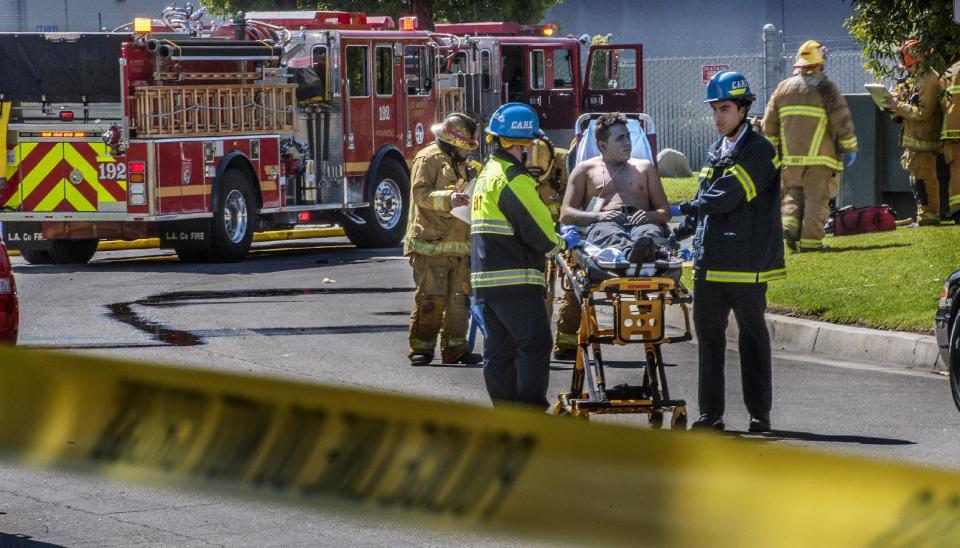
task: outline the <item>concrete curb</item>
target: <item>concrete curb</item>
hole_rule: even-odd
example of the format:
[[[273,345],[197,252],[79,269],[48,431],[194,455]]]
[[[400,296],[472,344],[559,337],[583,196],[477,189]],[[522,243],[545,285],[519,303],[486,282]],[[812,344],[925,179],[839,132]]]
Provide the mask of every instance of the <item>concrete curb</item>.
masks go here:
[[[316,229],[296,229],[254,233],[253,242],[278,241],[300,239],[306,239],[344,236],[344,230],[339,227],[331,227]],[[98,246],[97,251],[111,251],[159,248],[159,238],[149,238],[128,241],[122,240],[101,241]],[[20,256],[19,250],[9,250],[9,256]]]
[[[766,320],[771,338],[773,350],[823,355],[832,359],[850,359],[913,369],[944,370],[945,366],[939,359],[939,351],[935,337],[906,332],[888,331],[841,325],[771,314],[766,314]],[[683,328],[683,316],[679,306],[667,307],[665,322],[672,328]],[[727,330],[728,339],[736,340],[739,329],[732,315]]]

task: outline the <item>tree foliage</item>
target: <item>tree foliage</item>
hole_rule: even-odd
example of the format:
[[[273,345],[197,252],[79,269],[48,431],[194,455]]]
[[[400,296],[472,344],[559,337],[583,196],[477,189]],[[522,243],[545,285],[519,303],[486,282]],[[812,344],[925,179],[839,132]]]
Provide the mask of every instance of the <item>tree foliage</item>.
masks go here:
[[[960,54],[960,27],[952,22],[952,3],[948,0],[853,0],[854,15],[844,23],[850,32],[864,47],[864,54],[867,59],[866,68],[878,77],[892,78],[897,75],[898,52],[902,43],[909,38],[917,38],[932,50],[921,64],[942,73]]]
[[[292,9],[313,10],[359,11],[374,15],[388,15],[396,18],[410,12],[417,3],[431,8],[435,22],[495,21],[517,21],[523,23],[536,23],[542,20],[546,10],[558,4],[562,0],[361,0],[338,0],[334,1],[300,0],[202,0],[202,5],[207,6],[211,13],[231,16],[239,10],[247,11]]]

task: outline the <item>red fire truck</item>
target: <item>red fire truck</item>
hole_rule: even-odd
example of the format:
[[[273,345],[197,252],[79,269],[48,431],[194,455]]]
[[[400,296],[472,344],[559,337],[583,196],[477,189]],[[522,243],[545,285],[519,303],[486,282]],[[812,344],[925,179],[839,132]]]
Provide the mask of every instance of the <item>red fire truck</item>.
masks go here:
[[[436,32],[444,34],[438,86],[443,110],[465,109],[485,119],[503,103],[515,101],[530,104],[538,111],[542,128],[555,143],[564,145],[570,142],[575,121],[583,112],[643,112],[642,46],[638,44],[595,45],[587,51],[586,70],[581,77],[581,51],[588,43],[588,38],[559,37],[555,25],[523,25],[512,22],[437,24]]]
[[[617,55],[599,55],[603,64],[584,92],[579,87],[579,43],[572,39],[497,35],[487,26],[483,37],[457,37],[449,32],[469,32],[469,28],[441,28],[441,34],[410,29],[394,32],[391,19],[346,12],[265,12],[206,27],[184,11],[168,7],[161,21],[139,21],[131,33],[0,33],[0,103],[0,139],[6,136],[6,180],[0,179],[0,217],[6,242],[32,263],[84,263],[94,255],[99,239],[131,239],[158,236],[162,247],[172,248],[185,261],[236,261],[246,256],[254,231],[306,223],[339,222],[354,244],[364,247],[396,246],[405,234],[409,194],[408,162],[432,140],[428,127],[453,106],[485,117],[505,100],[522,99],[540,109],[547,130],[572,124],[577,107],[635,110],[619,99],[630,87],[640,90],[640,50],[620,45]]]

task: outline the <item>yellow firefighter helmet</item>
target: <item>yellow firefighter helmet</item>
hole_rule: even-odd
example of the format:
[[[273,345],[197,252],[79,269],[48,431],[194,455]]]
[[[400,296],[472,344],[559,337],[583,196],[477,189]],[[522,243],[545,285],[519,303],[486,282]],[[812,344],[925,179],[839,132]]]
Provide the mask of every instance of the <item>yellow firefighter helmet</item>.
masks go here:
[[[802,44],[798,50],[794,67],[800,68],[803,67],[810,67],[820,65],[824,63],[826,56],[827,50],[822,44],[815,40],[808,40]]]

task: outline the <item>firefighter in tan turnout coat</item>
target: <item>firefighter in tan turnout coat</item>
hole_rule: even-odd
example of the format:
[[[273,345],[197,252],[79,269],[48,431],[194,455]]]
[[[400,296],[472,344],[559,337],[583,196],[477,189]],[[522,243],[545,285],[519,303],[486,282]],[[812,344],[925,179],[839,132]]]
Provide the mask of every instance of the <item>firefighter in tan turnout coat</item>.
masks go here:
[[[944,75],[941,82],[945,93],[945,101],[943,105],[943,124],[940,136],[942,143],[945,160],[949,165],[950,176],[949,181],[948,203],[950,215],[956,224],[960,224],[960,59],[957,59]]]
[[[467,154],[478,146],[475,137],[478,123],[464,114],[452,113],[431,128],[437,140],[415,156],[411,173],[411,220],[403,254],[409,258],[416,288],[409,332],[409,357],[413,366],[427,365],[432,361],[438,336],[440,340],[441,359],[445,363],[479,363],[481,356],[468,352],[466,336],[469,316],[470,225],[450,214],[452,208],[469,204],[469,196],[464,193],[469,180]]]
[[[940,187],[936,169],[937,159],[941,146],[940,137],[942,114],[940,107],[941,88],[938,74],[930,68],[921,68],[918,64],[929,52],[918,40],[912,39],[905,42],[900,49],[901,61],[900,67],[908,70],[909,76],[898,83],[891,97],[887,98],[886,106],[896,120],[902,122],[900,145],[905,149],[900,162],[910,175],[917,203],[917,213],[916,220],[918,225],[935,225],[940,223]]]
[[[781,82],[771,96],[763,118],[763,134],[777,147],[782,165],[782,219],[785,243],[793,251],[818,251],[823,249],[824,225],[829,213],[829,201],[838,191],[837,173],[854,162],[858,148],[850,110],[838,87],[823,74],[825,50],[820,43],[810,39],[800,47],[796,59],[794,75]]]
[[[560,210],[568,179],[567,158],[568,150],[549,146],[543,139],[536,139],[529,149],[526,164],[529,171],[537,178],[539,195],[550,211],[554,222],[559,220]],[[578,302],[572,291],[564,291],[558,310],[557,327],[553,352],[556,359],[575,359],[577,346],[577,334],[579,327],[581,310]],[[548,318],[552,318],[556,281],[564,275],[552,260],[548,260],[546,268],[546,303]]]

